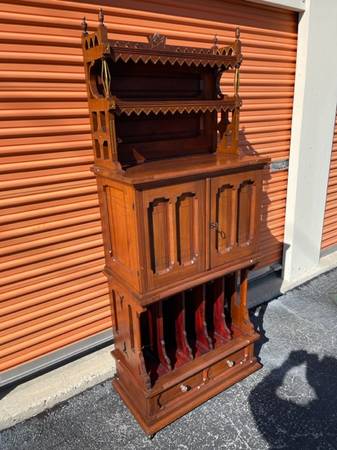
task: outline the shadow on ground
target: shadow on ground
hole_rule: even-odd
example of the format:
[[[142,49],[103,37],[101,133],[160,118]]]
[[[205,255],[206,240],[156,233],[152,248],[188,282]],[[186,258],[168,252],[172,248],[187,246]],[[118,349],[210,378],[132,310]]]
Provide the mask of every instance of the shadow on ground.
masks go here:
[[[320,359],[318,355],[304,350],[290,351],[288,358],[279,367],[275,368],[252,389],[248,399],[251,411],[259,431],[271,449],[325,449],[337,449],[337,358],[325,356]],[[260,333],[261,337],[255,348],[258,359],[262,348],[269,341],[263,324],[268,304],[264,304],[252,310],[251,317],[256,330]],[[289,399],[289,387],[295,390],[293,399]],[[297,379],[300,371],[303,375],[301,382]],[[304,383],[308,385],[304,389]]]
[[[288,359],[279,367],[272,370],[251,392],[249,396],[250,408],[259,431],[270,446],[270,449],[284,448],[289,449],[337,449],[337,418],[336,413],[337,391],[337,360],[332,357],[324,357],[320,360],[318,355],[309,353],[305,351],[294,351],[289,354]],[[302,397],[303,404],[299,404],[300,395],[295,397],[294,401],[281,397],[286,395],[282,390],[286,376],[292,370],[304,364],[307,384],[312,388],[311,399]]]

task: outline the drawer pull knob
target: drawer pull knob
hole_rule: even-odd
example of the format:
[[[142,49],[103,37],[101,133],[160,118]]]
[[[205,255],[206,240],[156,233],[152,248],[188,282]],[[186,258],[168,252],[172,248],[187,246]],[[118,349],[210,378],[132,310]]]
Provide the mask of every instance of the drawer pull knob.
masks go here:
[[[181,384],[180,387],[181,392],[185,392],[189,391],[190,388],[188,388],[190,387],[184,384]]]
[[[234,366],[234,364],[235,364],[233,360],[227,360],[227,364],[229,368],[230,366],[230,368]]]

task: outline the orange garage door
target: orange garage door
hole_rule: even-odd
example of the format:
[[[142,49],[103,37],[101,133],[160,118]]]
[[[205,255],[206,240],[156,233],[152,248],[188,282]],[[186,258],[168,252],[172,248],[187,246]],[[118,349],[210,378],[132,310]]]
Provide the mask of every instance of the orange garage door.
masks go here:
[[[322,238],[322,243],[321,247],[323,251],[328,252],[336,248],[337,244],[337,113],[336,115],[335,128],[332,148],[329,177],[327,193],[325,214]]]
[[[0,298],[2,312],[0,370],[6,371],[108,329],[111,324],[107,286],[101,272],[103,264],[103,251],[95,182],[89,170],[92,159],[91,144],[80,40],[80,22],[85,14],[91,28],[96,27],[98,5],[104,6],[107,25],[114,38],[139,39],[155,31],[166,34],[172,44],[210,46],[215,33],[220,45],[233,39],[235,26],[240,25],[245,59],[242,68],[241,91],[243,102],[241,143],[243,147],[271,156],[274,162],[289,158],[289,148],[297,37],[297,14],[238,0],[190,0],[102,1],[16,0],[0,2],[1,29],[0,69],[1,109],[1,165],[0,169],[1,235],[1,277]],[[261,246],[263,253],[262,266],[281,261],[287,177],[287,171],[271,173],[265,188]]]

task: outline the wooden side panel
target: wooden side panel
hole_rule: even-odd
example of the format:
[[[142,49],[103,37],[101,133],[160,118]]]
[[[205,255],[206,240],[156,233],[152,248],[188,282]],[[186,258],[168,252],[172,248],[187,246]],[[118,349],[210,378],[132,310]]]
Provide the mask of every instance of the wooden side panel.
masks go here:
[[[131,260],[129,252],[128,233],[128,218],[130,206],[127,202],[127,196],[125,190],[118,187],[111,187],[107,186],[105,192],[106,192],[108,208],[108,217],[111,235],[111,256],[115,263],[130,266],[132,261]]]
[[[104,238],[106,247],[106,265],[120,278],[135,289],[139,289],[139,265],[138,238],[135,209],[135,194],[133,189],[129,186],[119,183],[115,183],[110,180],[104,179],[99,181],[100,186],[102,187],[99,191],[101,197],[102,213],[104,228]]]
[[[110,287],[113,301],[113,312],[119,320],[115,322],[114,333],[115,350],[113,353],[117,360],[121,358],[126,365],[137,377],[144,386],[150,386],[150,379],[147,373],[143,354],[141,338],[141,316],[146,313],[132,299],[127,293],[115,288],[111,285]],[[118,372],[118,363],[117,365],[117,374]]]
[[[147,283],[149,288],[164,286],[168,283],[180,280],[188,275],[205,270],[205,253],[204,249],[205,235],[205,180],[198,181],[163,187],[155,188],[144,191],[142,208],[144,220],[143,239],[146,247],[144,264]]]

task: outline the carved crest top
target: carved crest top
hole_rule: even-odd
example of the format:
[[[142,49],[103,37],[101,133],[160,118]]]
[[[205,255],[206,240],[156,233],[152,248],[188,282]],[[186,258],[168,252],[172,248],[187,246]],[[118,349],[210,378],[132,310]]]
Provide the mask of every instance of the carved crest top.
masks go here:
[[[166,43],[166,36],[162,35],[158,33],[155,33],[147,36],[150,48],[164,48]]]

